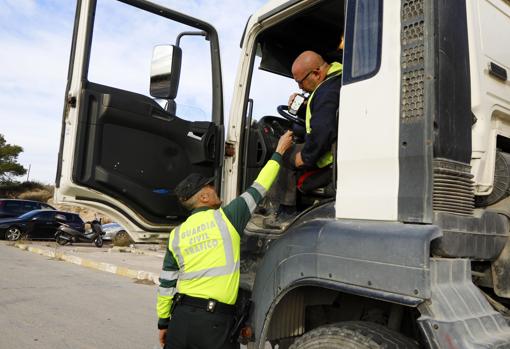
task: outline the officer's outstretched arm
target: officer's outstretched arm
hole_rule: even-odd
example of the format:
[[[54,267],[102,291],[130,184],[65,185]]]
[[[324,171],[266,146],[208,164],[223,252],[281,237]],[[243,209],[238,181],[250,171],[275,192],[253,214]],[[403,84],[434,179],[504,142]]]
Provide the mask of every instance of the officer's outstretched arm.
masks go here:
[[[279,171],[282,155],[292,146],[292,132],[288,130],[280,139],[276,151],[268,162],[263,168],[254,182],[246,191],[223,208],[225,213],[238,232],[242,234],[243,231],[257,205],[262,199],[270,188],[277,177]]]
[[[292,131],[288,131],[280,137],[275,153],[273,156],[263,168],[259,174],[253,185],[253,186],[257,187],[257,184],[263,187],[263,195],[269,190],[277,176],[280,168],[279,161],[275,161],[274,157],[281,159],[281,157],[292,145],[293,140],[292,139],[293,134]]]

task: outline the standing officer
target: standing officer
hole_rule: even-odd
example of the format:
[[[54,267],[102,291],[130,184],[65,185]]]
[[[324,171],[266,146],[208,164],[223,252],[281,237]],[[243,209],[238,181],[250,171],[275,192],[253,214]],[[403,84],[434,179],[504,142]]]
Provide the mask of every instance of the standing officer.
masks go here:
[[[173,349],[196,348],[218,349],[239,347],[237,343],[230,343],[230,331],[233,325],[240,278],[240,237],[258,203],[269,189],[277,176],[280,168],[281,157],[292,144],[292,132],[288,131],[279,140],[275,153],[261,171],[254,183],[246,191],[223,208],[215,189],[211,184],[214,178],[207,178],[195,173],[191,174],[178,184],[175,191],[183,206],[192,212],[191,216],[183,223],[171,232],[160,278],[157,303],[158,323],[160,344],[167,348]]]

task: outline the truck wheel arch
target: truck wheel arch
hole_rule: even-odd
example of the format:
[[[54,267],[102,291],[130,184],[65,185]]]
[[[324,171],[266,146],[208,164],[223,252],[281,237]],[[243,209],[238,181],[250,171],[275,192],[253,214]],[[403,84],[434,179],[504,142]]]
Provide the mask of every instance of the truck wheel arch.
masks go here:
[[[322,280],[316,279],[303,279],[293,284],[280,292],[271,304],[267,311],[261,328],[256,339],[255,348],[263,348],[266,341],[274,342],[300,336],[311,330],[320,326],[346,321],[361,320],[376,323],[386,326],[398,332],[404,312],[418,314],[417,304],[407,303],[396,303],[392,300],[371,298],[369,294],[350,289],[339,283],[326,283]]]
[[[333,290],[338,293],[355,295],[364,298],[379,300],[385,304],[394,303],[414,308],[430,297],[430,268],[429,263],[430,241],[442,235],[437,226],[424,226],[383,223],[385,224],[341,221],[329,219],[313,219],[291,227],[283,237],[272,242],[258,267],[257,274],[252,294],[253,307],[249,322],[252,327],[257,347],[261,346],[273,329],[269,330],[275,316],[275,309],[284,302],[299,301],[288,297],[296,289],[303,287],[310,287],[322,290]],[[355,271],[363,267],[363,280]],[[406,254],[398,253],[405,244]],[[294,334],[299,336],[301,329]]]

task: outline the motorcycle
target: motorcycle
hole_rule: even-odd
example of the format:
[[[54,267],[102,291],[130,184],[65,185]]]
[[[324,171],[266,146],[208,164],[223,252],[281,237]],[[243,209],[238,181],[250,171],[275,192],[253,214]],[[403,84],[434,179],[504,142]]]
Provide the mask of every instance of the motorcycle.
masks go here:
[[[57,229],[55,234],[55,238],[56,242],[60,245],[65,245],[70,244],[74,242],[93,242],[95,246],[99,248],[103,246],[103,235],[106,233],[102,230],[100,221],[96,219],[92,221],[84,223],[86,224],[90,224],[92,230],[88,232],[82,232],[78,230],[71,227],[65,223],[65,216],[60,219],[56,217],[60,225]]]

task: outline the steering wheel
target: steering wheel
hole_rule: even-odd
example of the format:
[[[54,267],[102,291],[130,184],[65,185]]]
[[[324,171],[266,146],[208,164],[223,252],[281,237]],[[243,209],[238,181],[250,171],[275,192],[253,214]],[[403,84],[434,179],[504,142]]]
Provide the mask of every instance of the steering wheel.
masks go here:
[[[277,108],[278,113],[284,118],[289,121],[298,125],[298,126],[305,127],[305,125],[306,127],[305,120],[299,118],[293,115],[288,112],[288,106],[286,105],[279,105]]]

